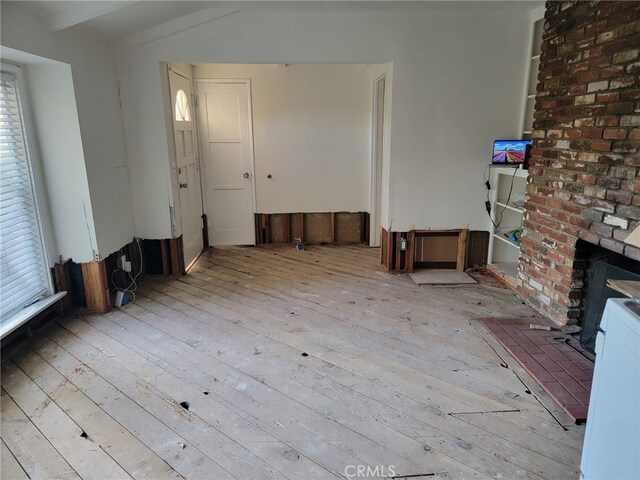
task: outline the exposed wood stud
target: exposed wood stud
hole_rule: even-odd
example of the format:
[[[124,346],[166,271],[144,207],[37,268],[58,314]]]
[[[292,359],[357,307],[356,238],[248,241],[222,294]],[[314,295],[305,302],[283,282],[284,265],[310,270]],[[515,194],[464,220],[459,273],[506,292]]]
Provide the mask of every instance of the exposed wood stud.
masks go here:
[[[68,262],[54,264],[52,268],[52,273],[55,293],[65,291],[69,293],[59,301],[59,307],[61,311],[65,311],[69,309],[73,306],[73,297],[70,293],[72,289],[71,284]]]
[[[382,228],[381,241],[381,263],[385,268],[386,272],[391,272],[394,268],[394,261],[393,263],[394,255],[394,237],[393,233]]]
[[[459,231],[458,240],[458,244],[457,259],[456,263],[457,265],[456,270],[463,272],[465,269],[465,261],[466,257],[467,245],[468,229],[463,229]]]
[[[297,213],[293,215],[295,215],[297,223],[299,230],[299,237],[302,242],[305,242],[304,218],[304,214],[302,213]]]
[[[370,214],[367,212],[360,212],[361,222],[361,230],[362,234],[361,239],[361,243],[369,245],[370,241]]]
[[[401,246],[402,232],[394,232],[395,243],[394,241],[396,247],[394,252],[395,260],[395,270],[398,272],[404,270],[402,260],[403,255],[401,250]]]
[[[329,231],[330,243],[334,243],[336,239],[335,234],[335,213],[330,211],[329,216],[330,222],[329,227]]]
[[[415,231],[411,231],[407,233],[407,248],[405,256],[405,270],[408,272],[413,272],[414,270],[415,243]]]
[[[271,236],[270,231],[270,222],[269,215],[264,214],[262,217],[263,229],[264,233],[265,243],[270,243]]]
[[[161,239],[160,242],[161,253],[162,265],[162,269],[163,275],[167,276],[170,274],[171,268],[169,257],[168,246],[166,239]]]
[[[283,214],[283,238],[285,243],[287,243],[291,242],[290,227],[290,214]]]
[[[111,302],[107,280],[105,264],[104,260],[97,262],[90,262],[81,264],[87,307],[91,311],[102,313],[107,311]]]
[[[170,268],[170,274],[174,276],[178,276],[184,274],[185,269],[184,262],[182,236],[178,237],[167,240],[169,244],[170,260],[171,261]]]

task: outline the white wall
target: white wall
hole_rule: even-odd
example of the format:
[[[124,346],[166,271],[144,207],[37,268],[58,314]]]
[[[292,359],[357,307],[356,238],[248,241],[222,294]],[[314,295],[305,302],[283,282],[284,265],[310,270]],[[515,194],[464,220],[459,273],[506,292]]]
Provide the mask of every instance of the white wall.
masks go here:
[[[77,109],[85,174],[79,169],[67,169],[68,165],[61,163],[52,187],[48,187],[53,212],[65,197],[64,203],[73,207],[56,211],[53,220],[60,254],[77,262],[94,261],[94,249],[102,259],[131,241],[133,235],[133,213],[130,181],[125,152],[125,146],[115,73],[113,54],[106,44],[90,36],[74,31],[50,32],[39,23],[20,2],[3,2],[2,10],[0,43],[4,46],[70,65],[73,84],[64,86],[61,77],[55,77],[61,82],[49,84],[48,94],[60,101],[70,94],[74,97]],[[71,144],[78,145],[70,124],[65,136],[65,118],[59,118],[58,134],[49,134],[43,146],[42,157],[49,158],[57,147],[56,156]],[[41,67],[31,69],[30,82],[35,86],[46,86],[48,72]],[[34,112],[38,111],[42,98],[34,98]],[[53,108],[55,104],[51,103],[46,108]],[[82,216],[77,212],[82,208]],[[57,218],[65,215],[66,219]]]
[[[525,73],[529,7],[505,2],[505,6],[468,3],[450,6],[435,3],[405,11],[393,10],[370,11],[287,9],[276,11],[254,7],[117,53],[117,64],[123,88],[123,105],[136,203],[136,232],[142,236],[169,237],[168,200],[171,194],[159,72],[160,61],[184,61],[194,63],[393,63],[391,134],[389,145],[388,200],[382,220],[383,226],[399,231],[417,227],[445,228],[466,226],[489,229],[484,206],[483,168],[489,163],[492,139],[518,135]]]
[[[98,250],[94,220],[77,111],[70,67],[66,64],[50,62],[28,63],[25,70],[32,108],[34,132],[46,190],[55,242],[57,257],[80,259],[75,261],[91,261]]]
[[[221,78],[250,79],[253,116],[253,126],[257,207],[259,213],[341,211],[367,211],[369,207],[370,124],[371,106],[368,68],[363,65],[259,65],[201,64],[194,67],[194,79]]]

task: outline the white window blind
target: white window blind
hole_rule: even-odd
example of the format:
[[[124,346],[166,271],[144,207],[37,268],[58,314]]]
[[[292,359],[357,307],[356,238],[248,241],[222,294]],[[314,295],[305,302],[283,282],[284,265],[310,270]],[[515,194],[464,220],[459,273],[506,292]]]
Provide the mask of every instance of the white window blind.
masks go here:
[[[25,135],[25,128],[18,88],[17,74],[3,69],[1,73],[0,90],[0,279],[0,320],[3,324],[22,309],[50,293],[43,251],[42,239],[34,189],[33,177]]]

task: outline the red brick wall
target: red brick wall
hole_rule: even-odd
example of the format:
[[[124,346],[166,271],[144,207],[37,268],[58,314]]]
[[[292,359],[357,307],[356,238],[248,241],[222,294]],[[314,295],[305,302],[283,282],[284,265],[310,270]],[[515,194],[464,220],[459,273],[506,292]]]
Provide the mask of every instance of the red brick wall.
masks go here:
[[[576,258],[576,240],[581,239],[640,261],[640,250],[622,242],[640,221],[640,90],[638,81],[640,70],[640,1],[590,2],[547,2],[540,69],[538,79],[531,165],[529,171],[519,272],[521,296],[538,310],[562,323],[579,317],[584,264]]]

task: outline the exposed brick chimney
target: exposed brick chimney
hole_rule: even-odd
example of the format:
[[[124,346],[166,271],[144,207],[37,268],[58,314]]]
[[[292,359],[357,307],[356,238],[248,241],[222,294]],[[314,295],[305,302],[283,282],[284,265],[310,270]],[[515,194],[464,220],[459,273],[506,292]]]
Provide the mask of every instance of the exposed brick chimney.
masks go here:
[[[584,265],[576,257],[576,243],[579,238],[639,261],[640,250],[622,242],[640,221],[640,91],[638,78],[640,71],[640,1],[575,2],[547,2],[540,68],[537,88],[531,164],[527,189],[519,270],[519,292],[525,301],[546,315],[561,323],[575,320],[580,314]]]

